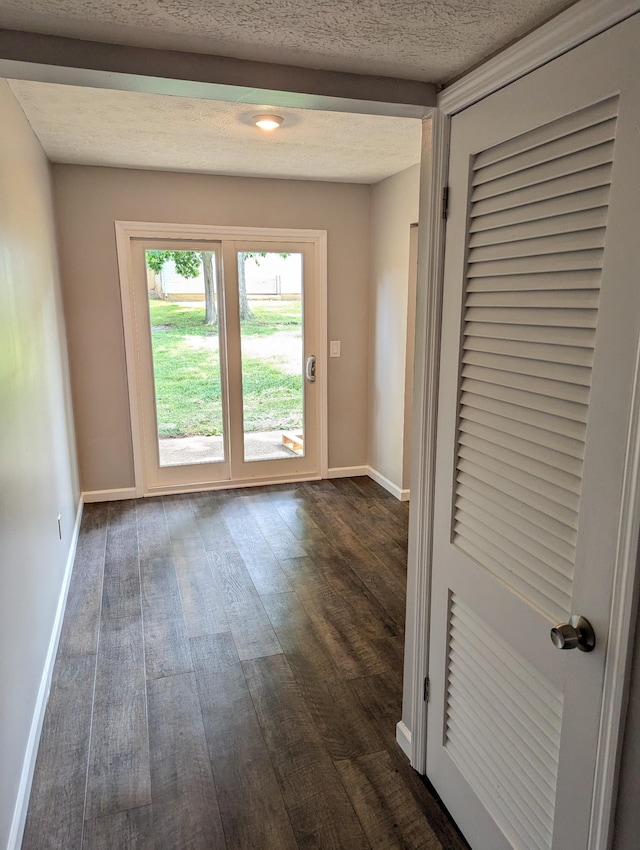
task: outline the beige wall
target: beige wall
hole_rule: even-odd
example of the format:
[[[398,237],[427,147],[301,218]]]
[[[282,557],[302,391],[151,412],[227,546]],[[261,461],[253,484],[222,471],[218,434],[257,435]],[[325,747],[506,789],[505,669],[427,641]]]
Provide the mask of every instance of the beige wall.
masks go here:
[[[207,176],[186,174],[58,165],[53,170],[60,239],[60,249],[82,489],[86,491],[126,488],[134,484],[123,334],[114,234],[114,220],[157,221],[180,223],[322,229],[328,230],[328,337],[342,340],[342,358],[328,360],[329,467],[364,465],[367,461],[367,391],[369,232],[370,187],[362,185]]]
[[[400,489],[408,488],[409,463],[405,461],[405,448],[408,455],[410,437],[409,422],[405,430],[405,420],[411,417],[411,399],[406,398],[407,391],[411,392],[411,381],[407,382],[407,368],[412,372],[413,356],[407,365],[407,343],[413,351],[412,333],[415,302],[409,303],[409,283],[410,225],[418,221],[419,169],[418,164],[374,185],[372,189],[371,239],[370,350],[369,401],[369,465]],[[411,294],[415,300],[415,288]]]
[[[63,581],[78,502],[78,492],[62,314],[56,256],[48,163],[7,83],[0,80],[0,112],[3,121],[0,142],[0,428],[0,847],[7,847],[29,735]],[[58,539],[57,515],[62,517],[63,540]]]

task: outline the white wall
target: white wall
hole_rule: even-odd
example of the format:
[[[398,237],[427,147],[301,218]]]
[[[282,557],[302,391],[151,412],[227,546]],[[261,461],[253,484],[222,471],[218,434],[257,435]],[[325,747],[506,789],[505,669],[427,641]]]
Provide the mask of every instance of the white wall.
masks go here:
[[[328,391],[329,467],[361,466],[367,464],[367,410],[370,202],[371,187],[365,185],[211,176],[193,174],[57,165],[53,169],[64,285],[67,326],[82,489],[88,491],[128,488],[134,485],[134,478],[123,330],[114,230],[114,220],[322,229],[328,232],[328,318],[329,338],[342,340],[342,358],[329,360]]]
[[[0,847],[7,847],[32,723],[65,572],[79,497],[72,422],[48,163],[7,83],[0,80],[0,199],[0,697]],[[58,539],[57,515],[61,516],[63,540]]]
[[[410,508],[410,520],[405,631],[402,719],[403,733],[411,736],[414,724],[413,711],[414,696],[413,685],[413,676],[416,659],[420,652],[423,641],[416,633],[418,585],[417,556],[417,540],[412,531],[416,524],[418,512],[423,508],[414,493]],[[418,367],[415,373],[416,384],[411,383],[415,402],[412,413],[413,446],[417,446],[420,441],[419,429],[422,425],[422,414],[425,386],[424,354],[427,344],[426,336],[427,292],[424,283],[426,279],[427,255],[427,244],[425,240],[418,245],[418,261],[415,311],[416,311],[414,350],[411,355]],[[431,182],[432,158],[432,123],[430,119],[424,119],[422,130],[420,180],[420,232],[425,235],[429,229]],[[418,489],[418,467],[414,456],[414,464],[408,468],[412,479],[409,486]]]
[[[413,350],[412,335],[415,305],[415,289],[410,302],[410,225],[418,221],[419,183],[419,164],[374,185],[372,189],[371,232],[371,279],[369,341],[370,361],[369,384],[369,466],[401,490],[409,488],[409,465],[405,457],[409,453],[410,432],[407,421],[411,415],[411,400],[406,397],[407,392],[411,393],[412,382],[407,380],[407,371],[413,372],[413,357],[407,364],[407,349]]]

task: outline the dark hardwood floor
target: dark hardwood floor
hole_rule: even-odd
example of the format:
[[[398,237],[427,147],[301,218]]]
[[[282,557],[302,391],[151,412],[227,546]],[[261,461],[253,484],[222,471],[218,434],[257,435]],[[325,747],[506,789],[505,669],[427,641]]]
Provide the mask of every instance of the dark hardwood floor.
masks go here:
[[[30,801],[22,850],[218,849],[284,850],[306,848],[461,850],[465,846],[421,779],[411,769],[395,743],[395,725],[400,717],[408,509],[367,478],[360,478],[86,505]]]

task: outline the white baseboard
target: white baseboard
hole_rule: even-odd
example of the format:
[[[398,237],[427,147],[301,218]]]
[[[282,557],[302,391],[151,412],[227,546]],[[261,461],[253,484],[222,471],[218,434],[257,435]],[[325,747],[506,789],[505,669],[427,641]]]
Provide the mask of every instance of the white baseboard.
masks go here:
[[[90,503],[131,499],[137,498],[135,486],[130,488],[112,489],[82,492],[83,503]]]
[[[410,489],[402,489],[372,467],[367,467],[367,472],[368,476],[401,501],[408,501],[410,497]]]
[[[408,759],[411,760],[412,756],[411,736],[411,732],[402,720],[396,724],[396,741],[399,746]]]
[[[401,501],[409,501],[410,490],[400,488],[376,470],[368,466],[352,466],[348,467],[328,468],[327,473],[327,478],[336,478],[366,476],[370,477]],[[104,502],[137,498],[135,486],[130,488],[111,489],[83,492],[82,497],[84,503]],[[212,488],[205,485],[190,485],[189,487],[169,490],[158,487],[158,494],[165,494],[172,492],[198,491]],[[232,484],[226,481],[222,486],[226,487],[233,486],[259,486],[270,481],[243,481]],[[287,483],[293,479],[289,479],[278,483]],[[220,489],[222,485],[215,485],[214,489]],[[305,477],[301,480],[312,480]]]
[[[369,473],[369,466],[352,466],[350,467],[329,468],[327,471],[327,477],[330,478],[356,477],[361,476],[367,476]]]
[[[35,766],[45,713],[50,691],[52,677],[63,621],[70,582],[77,546],[84,502],[82,495],[79,501],[56,612],[35,707],[25,754],[16,803],[6,850],[19,850],[22,842]]]

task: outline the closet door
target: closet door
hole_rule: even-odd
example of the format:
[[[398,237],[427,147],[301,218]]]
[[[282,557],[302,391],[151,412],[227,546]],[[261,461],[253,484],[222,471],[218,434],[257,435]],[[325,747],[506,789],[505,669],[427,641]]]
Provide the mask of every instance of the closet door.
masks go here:
[[[617,555],[623,481],[640,330],[640,241],[638,235],[640,87],[637,66],[640,18],[636,16],[455,116],[452,122],[450,169],[450,217],[447,225],[432,589],[427,773],[474,850],[585,850],[588,840],[610,614],[613,569]]]

